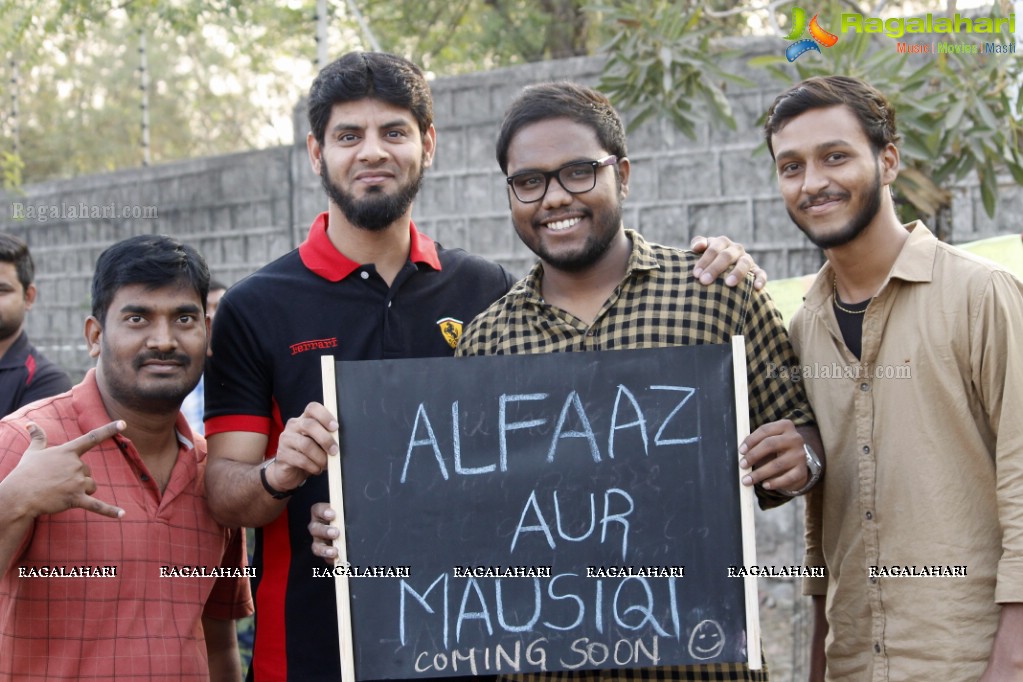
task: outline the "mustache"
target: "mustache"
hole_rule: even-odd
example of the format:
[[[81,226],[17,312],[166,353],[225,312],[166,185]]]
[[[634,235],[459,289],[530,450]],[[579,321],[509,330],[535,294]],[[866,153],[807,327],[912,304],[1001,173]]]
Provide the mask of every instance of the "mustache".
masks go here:
[[[803,202],[799,206],[800,209],[806,209],[813,205],[832,200],[844,200],[850,198],[851,195],[847,192],[827,192],[810,196]]]
[[[135,370],[139,370],[146,363],[151,361],[176,363],[184,367],[190,366],[192,362],[191,357],[184,353],[171,351],[171,352],[148,351],[137,356],[133,361],[133,366]]]

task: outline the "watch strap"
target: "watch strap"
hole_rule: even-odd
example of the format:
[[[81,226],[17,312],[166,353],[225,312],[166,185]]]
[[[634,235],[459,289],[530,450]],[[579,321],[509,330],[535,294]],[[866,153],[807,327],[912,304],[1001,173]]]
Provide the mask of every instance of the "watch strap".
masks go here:
[[[823,472],[823,465],[820,459],[808,444],[804,443],[803,447],[804,449],[806,465],[810,473],[809,479],[805,485],[796,491],[781,490],[777,491],[789,497],[794,497],[802,495],[806,493],[815,486],[821,477]]]
[[[302,485],[305,481],[295,488],[285,491],[278,490],[271,485],[268,480],[266,470],[276,461],[276,457],[267,460],[261,465],[259,470],[261,483],[265,490],[275,499],[285,499],[293,495]]]

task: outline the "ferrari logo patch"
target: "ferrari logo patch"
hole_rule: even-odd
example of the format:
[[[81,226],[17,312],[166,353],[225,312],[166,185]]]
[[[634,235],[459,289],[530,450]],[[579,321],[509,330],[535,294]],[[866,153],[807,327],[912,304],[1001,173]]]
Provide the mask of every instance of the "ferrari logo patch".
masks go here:
[[[449,345],[453,349],[456,347],[462,332],[463,323],[453,318],[442,318],[436,322],[442,334]]]

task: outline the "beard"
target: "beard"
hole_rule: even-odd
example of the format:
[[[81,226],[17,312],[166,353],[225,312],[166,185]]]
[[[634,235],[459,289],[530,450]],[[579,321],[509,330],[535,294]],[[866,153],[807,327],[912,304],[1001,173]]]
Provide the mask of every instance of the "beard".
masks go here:
[[[879,168],[876,168],[873,183],[866,193],[856,214],[840,229],[832,234],[820,235],[815,235],[807,225],[799,221],[792,211],[787,209],[790,218],[812,243],[821,249],[826,250],[843,246],[855,240],[867,227],[874,219],[880,210],[882,188]],[[849,198],[849,193],[832,193],[812,196],[809,200],[831,197],[840,198]]]
[[[119,403],[149,414],[163,414],[178,411],[184,399],[198,384],[202,368],[191,377],[192,359],[187,354],[178,352],[163,353],[152,351],[137,355],[131,362],[131,372],[126,372],[124,367],[114,367],[104,361],[104,355],[99,360],[104,365],[103,380],[109,394]],[[165,360],[178,362],[186,372],[181,380],[156,380],[155,385],[149,385],[152,380],[145,382],[138,381],[144,363],[149,360]],[[105,357],[112,357],[104,340]]]
[[[330,178],[326,160],[321,160],[320,176],[323,188],[331,201],[339,207],[345,217],[352,225],[369,231],[378,232],[385,229],[407,212],[422,185],[424,173],[423,163],[426,155],[413,176],[404,184],[399,186],[394,194],[386,194],[379,188],[370,188],[364,198],[358,199],[352,194],[343,189]]]
[[[584,216],[590,218],[594,228],[583,244],[582,249],[573,253],[561,254],[552,253],[545,245],[542,239],[525,241],[528,247],[545,263],[558,270],[569,272],[580,272],[597,263],[606,253],[617,235],[622,223],[622,204],[620,198],[611,209],[595,214],[592,210],[586,209]],[[538,235],[543,229],[537,221],[526,228],[532,230]]]

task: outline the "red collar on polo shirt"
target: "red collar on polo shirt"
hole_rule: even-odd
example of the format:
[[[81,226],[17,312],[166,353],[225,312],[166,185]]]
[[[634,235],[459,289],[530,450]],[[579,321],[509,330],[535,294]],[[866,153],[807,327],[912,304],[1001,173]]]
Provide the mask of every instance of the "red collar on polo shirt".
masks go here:
[[[312,223],[308,237],[299,247],[299,254],[303,264],[313,272],[329,281],[338,282],[358,269],[360,265],[337,250],[327,235],[328,213],[324,211]],[[426,264],[436,270],[441,270],[441,265],[437,254],[435,242],[419,232],[410,220],[410,261]]]

